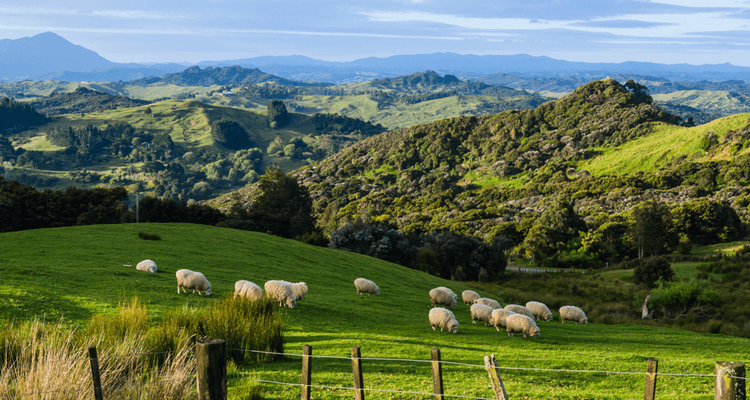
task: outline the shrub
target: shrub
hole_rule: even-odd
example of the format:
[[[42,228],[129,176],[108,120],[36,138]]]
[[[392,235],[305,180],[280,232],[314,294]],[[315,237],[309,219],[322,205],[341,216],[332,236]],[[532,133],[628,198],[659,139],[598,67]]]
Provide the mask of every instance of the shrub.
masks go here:
[[[161,240],[161,237],[157,234],[151,234],[143,232],[139,232],[138,234],[139,238],[143,239],[144,240]]]
[[[704,321],[717,316],[718,312],[718,308],[722,302],[721,296],[717,290],[709,286],[707,282],[693,279],[688,281],[676,282],[660,288],[652,290],[651,304],[656,316],[667,319],[676,319],[682,317],[691,316],[701,321]]]

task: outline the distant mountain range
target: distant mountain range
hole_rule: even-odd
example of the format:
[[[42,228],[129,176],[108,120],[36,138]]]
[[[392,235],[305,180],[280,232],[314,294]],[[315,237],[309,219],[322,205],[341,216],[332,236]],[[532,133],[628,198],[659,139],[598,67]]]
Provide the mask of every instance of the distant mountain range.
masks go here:
[[[222,61],[206,61],[194,64],[201,67],[216,67],[239,66],[247,68],[262,68],[264,72],[290,80],[346,83],[399,76],[429,70],[444,74],[451,74],[463,79],[481,80],[485,76],[504,74],[528,79],[535,78],[570,79],[578,85],[582,82],[614,75],[652,76],[672,81],[750,81],[750,68],[724,64],[691,65],[687,64],[662,64],[642,62],[607,63],[589,63],[558,60],[543,56],[517,55],[463,55],[452,53],[436,53],[416,55],[401,55],[383,58],[372,57],[346,62],[331,62],[318,60],[303,56],[268,56]],[[176,63],[152,64],[114,63],[85,48],[71,43],[54,33],[46,32],[29,38],[0,40],[0,81],[38,80],[93,81],[101,82],[139,79],[179,72],[193,65]]]

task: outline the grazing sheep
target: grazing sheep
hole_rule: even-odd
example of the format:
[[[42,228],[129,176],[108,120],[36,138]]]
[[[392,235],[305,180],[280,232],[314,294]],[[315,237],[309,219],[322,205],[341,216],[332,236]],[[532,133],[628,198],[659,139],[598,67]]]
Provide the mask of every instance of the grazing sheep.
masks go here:
[[[505,306],[505,309],[508,310],[512,311],[516,313],[525,315],[532,319],[533,320],[535,320],[535,318],[533,314],[532,314],[530,310],[523,306],[515,304],[510,304]]]
[[[301,300],[308,291],[307,283],[303,282],[293,283],[281,280],[280,283],[281,282],[285,283],[291,286],[292,289],[295,295],[296,301],[297,301]]]
[[[457,333],[458,326],[459,324],[454,315],[453,312],[443,308],[432,308],[429,313],[429,319],[433,330],[439,327],[442,333],[443,329],[446,329],[453,334]]]
[[[478,293],[474,291],[470,290],[466,290],[462,292],[462,298],[466,305],[470,305],[475,303],[477,299],[481,298],[480,297]]]
[[[457,294],[450,289],[451,288],[445,287],[438,287],[438,289],[441,289],[449,293],[453,298],[457,300],[458,298]]]
[[[511,311],[501,308],[493,310],[490,319],[490,325],[495,327],[497,331],[500,331],[499,327],[506,328],[506,318],[511,315],[517,314]]]
[[[480,298],[475,301],[475,304],[481,304],[489,306],[495,309],[503,308],[501,304],[498,302],[492,299],[486,298]]]
[[[472,304],[470,310],[472,319],[472,323],[475,324],[477,320],[485,322],[485,326],[489,326],[491,315],[492,317],[493,308],[482,304]]]
[[[245,297],[251,300],[258,300],[262,299],[263,295],[263,289],[258,285],[252,282],[245,280],[240,280],[235,283],[235,288],[234,295],[235,299],[238,296]]]
[[[533,338],[537,338],[540,334],[540,330],[539,328],[532,318],[522,314],[514,314],[506,317],[506,328],[509,336],[514,336],[514,333],[523,333],[523,338],[527,337],[527,335]]]
[[[580,308],[573,306],[564,306],[559,309],[560,318],[563,323],[567,320],[573,321],[579,324],[587,324],[588,320],[584,312]]]
[[[296,306],[296,297],[291,286],[281,281],[272,280],[265,282],[264,287],[265,291],[269,298],[278,301],[280,306],[285,305],[293,310]]]
[[[380,291],[378,286],[373,282],[367,279],[363,278],[357,278],[354,282],[355,287],[357,290],[357,294],[367,293],[369,297],[369,295],[373,294],[380,295]]]
[[[201,290],[205,291],[206,295],[211,295],[211,284],[202,273],[185,269],[179,269],[175,274],[177,279],[178,293],[179,295],[181,287],[184,293],[186,293],[186,289],[193,289],[193,294],[197,290],[199,295],[201,295]]]
[[[534,301],[526,302],[526,307],[532,314],[537,320],[550,321],[554,318],[549,308],[545,304],[538,302]]]
[[[454,309],[456,305],[456,299],[448,292],[443,289],[439,288],[435,288],[429,291],[429,295],[431,300],[431,304],[434,308],[437,305],[442,305],[448,308]]]
[[[142,261],[137,264],[136,269],[142,271],[146,272],[155,273],[157,272],[157,266],[154,261],[150,260],[151,259],[147,259]]]

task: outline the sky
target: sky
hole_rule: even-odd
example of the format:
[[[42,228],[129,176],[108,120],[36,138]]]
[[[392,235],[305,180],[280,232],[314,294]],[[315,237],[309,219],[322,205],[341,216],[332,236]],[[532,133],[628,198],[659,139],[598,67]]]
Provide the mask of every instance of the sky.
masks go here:
[[[750,67],[750,0],[512,0],[463,1],[445,0],[323,0],[223,0],[33,1],[0,1],[0,39],[17,39],[51,31],[114,62],[188,62],[231,60],[270,55],[302,55],[326,61],[351,61],[359,58],[443,52],[482,55],[528,54],[571,61],[600,62],[644,61],[671,64],[732,64]]]

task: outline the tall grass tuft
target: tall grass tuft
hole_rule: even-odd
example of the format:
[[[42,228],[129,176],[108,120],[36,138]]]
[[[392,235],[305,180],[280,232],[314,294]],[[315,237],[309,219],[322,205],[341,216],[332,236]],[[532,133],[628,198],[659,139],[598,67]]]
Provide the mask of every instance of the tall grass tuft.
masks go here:
[[[275,302],[265,297],[259,300],[252,301],[241,296],[235,297],[228,295],[223,299],[208,306],[205,312],[205,335],[209,337],[222,338],[226,341],[228,353],[236,363],[243,362],[245,354],[252,354],[252,359],[259,361],[265,361],[275,359],[274,355],[255,353],[245,353],[249,350],[253,350],[282,353],[283,349],[282,319],[280,310],[275,306]]]

